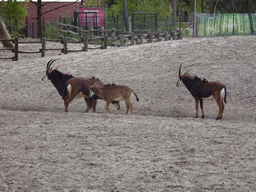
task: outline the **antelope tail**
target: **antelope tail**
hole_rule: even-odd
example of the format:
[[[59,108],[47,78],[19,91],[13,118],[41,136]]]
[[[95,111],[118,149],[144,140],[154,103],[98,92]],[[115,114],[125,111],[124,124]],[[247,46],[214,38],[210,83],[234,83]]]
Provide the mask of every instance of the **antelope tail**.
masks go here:
[[[220,95],[221,99],[222,102],[223,100],[226,104],[227,102],[226,95],[227,97],[226,87],[224,87],[221,91]]]
[[[134,96],[135,95],[137,101],[139,102],[139,99],[135,92],[133,91]]]

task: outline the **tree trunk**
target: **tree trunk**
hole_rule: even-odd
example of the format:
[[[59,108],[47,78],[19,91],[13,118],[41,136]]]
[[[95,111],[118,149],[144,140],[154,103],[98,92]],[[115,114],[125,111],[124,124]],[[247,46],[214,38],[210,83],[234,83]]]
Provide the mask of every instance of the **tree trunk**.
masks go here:
[[[127,4],[126,0],[123,0],[123,10],[124,16],[125,30],[128,31],[129,31],[129,22],[127,8]]]
[[[37,15],[38,29],[38,38],[42,38],[42,7],[41,0],[38,0],[37,7]]]
[[[177,21],[176,16],[176,0],[174,0],[172,1],[173,9],[173,21],[172,25],[175,26],[176,26]]]
[[[0,39],[11,39],[11,36],[9,34],[5,24],[1,16],[0,17]],[[4,47],[13,48],[13,43],[9,41],[2,41],[2,43]]]

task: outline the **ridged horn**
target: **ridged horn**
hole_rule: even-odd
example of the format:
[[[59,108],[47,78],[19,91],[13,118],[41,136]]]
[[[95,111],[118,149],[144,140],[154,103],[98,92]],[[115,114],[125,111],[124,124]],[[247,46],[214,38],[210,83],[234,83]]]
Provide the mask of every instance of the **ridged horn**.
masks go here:
[[[54,61],[59,60],[57,59],[53,60],[52,58],[47,64],[47,69],[49,69]]]
[[[181,69],[182,65],[181,63],[179,70],[179,78],[181,75]]]

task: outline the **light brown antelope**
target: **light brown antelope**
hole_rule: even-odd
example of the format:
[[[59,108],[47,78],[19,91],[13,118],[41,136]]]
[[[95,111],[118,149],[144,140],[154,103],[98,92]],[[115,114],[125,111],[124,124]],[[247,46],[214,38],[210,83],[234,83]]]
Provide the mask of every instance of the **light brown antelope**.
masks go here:
[[[139,100],[135,92],[130,88],[126,86],[117,85],[115,84],[111,84],[103,86],[98,86],[96,83],[90,87],[90,90],[101,98],[106,101],[105,112],[106,114],[108,110],[109,114],[110,113],[109,106],[109,104],[113,101],[117,99],[122,99],[125,101],[126,107],[126,116],[129,112],[130,109],[130,113],[132,116],[134,108],[132,103],[131,103],[130,99],[133,94],[135,95],[137,101],[139,101]]]
[[[202,118],[204,118],[205,117],[203,109],[203,99],[208,99],[211,95],[215,99],[219,109],[219,112],[216,119],[221,119],[223,114],[224,108],[225,107],[224,102],[227,103],[226,100],[226,88],[223,84],[216,82],[209,82],[204,79],[202,80],[196,76],[193,77],[186,72],[183,74],[181,74],[181,66],[183,65],[180,65],[179,72],[179,79],[176,85],[177,86],[179,86],[182,81],[184,84],[195,99],[196,117],[197,119],[198,115],[198,111],[199,105],[200,102],[200,107],[202,111]]]

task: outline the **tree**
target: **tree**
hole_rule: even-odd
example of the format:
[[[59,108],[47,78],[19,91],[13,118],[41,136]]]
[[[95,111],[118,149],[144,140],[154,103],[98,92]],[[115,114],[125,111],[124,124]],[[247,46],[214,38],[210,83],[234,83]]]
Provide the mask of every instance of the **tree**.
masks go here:
[[[38,24],[38,38],[42,38],[42,17],[43,15],[52,11],[58,9],[69,6],[73,4],[78,2],[78,0],[77,0],[74,2],[61,6],[56,7],[50,10],[43,12],[42,11],[42,7],[47,5],[50,2],[43,3],[43,5],[41,0],[37,0],[37,2],[35,2],[31,0],[28,1],[32,2],[35,6],[36,4],[37,10],[37,19],[36,17]]]
[[[0,39],[11,39],[11,38],[9,34],[5,24],[1,16],[0,17]],[[11,42],[7,41],[2,41],[2,43],[4,47],[13,48],[13,44]]]
[[[172,24],[173,24],[173,26],[176,26],[176,8],[177,8],[176,0],[172,0],[172,6],[173,6],[173,23]],[[171,1],[171,0],[170,0]],[[170,3],[171,3],[171,2]]]
[[[4,19],[5,17],[5,22],[8,23],[9,27],[9,32],[10,32],[16,36],[17,36],[20,29],[20,28],[24,26],[25,19],[27,15],[28,14],[26,8],[27,10],[26,2],[16,1],[18,0],[11,1],[13,0],[11,0],[5,1],[0,1],[0,16],[1,14]]]

